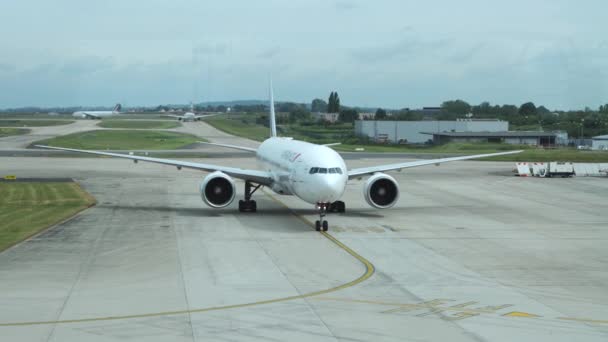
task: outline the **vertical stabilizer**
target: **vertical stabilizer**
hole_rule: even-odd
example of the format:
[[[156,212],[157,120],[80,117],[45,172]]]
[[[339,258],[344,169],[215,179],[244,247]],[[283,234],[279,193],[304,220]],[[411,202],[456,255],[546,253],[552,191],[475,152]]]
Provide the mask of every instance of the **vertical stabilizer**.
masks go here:
[[[120,112],[122,107],[120,103],[118,103],[118,105],[117,103],[113,109],[114,114],[115,113],[119,113]]]
[[[270,129],[270,135],[271,137],[275,137],[277,136],[276,131],[276,125],[275,112],[274,101],[273,92],[272,77],[270,78],[269,87],[269,104],[270,110],[269,117],[270,123],[269,121]]]

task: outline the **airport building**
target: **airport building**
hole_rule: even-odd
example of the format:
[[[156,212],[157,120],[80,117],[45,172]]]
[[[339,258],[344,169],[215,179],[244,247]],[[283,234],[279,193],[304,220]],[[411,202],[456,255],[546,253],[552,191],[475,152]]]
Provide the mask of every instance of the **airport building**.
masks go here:
[[[591,149],[596,150],[608,150],[608,135],[600,135],[602,136],[597,136],[593,137],[592,142]]]
[[[518,145],[549,146],[553,146],[557,144],[558,137],[558,133],[552,132],[520,131],[507,131],[503,132],[450,132],[426,133],[424,134],[432,135],[434,144],[442,144],[450,142],[479,142],[504,143]]]
[[[460,119],[455,121],[439,121],[435,120],[423,121],[371,121],[363,120],[355,121],[355,135],[362,137],[367,137],[377,142],[400,143],[410,143],[419,144],[427,142],[433,138],[426,133],[455,132],[504,132],[509,130],[509,122],[495,119]]]

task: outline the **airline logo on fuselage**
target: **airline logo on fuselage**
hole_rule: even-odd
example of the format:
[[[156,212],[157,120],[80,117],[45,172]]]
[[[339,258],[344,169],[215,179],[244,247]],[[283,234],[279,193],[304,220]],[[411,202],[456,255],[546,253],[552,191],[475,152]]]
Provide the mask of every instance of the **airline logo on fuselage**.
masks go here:
[[[301,153],[299,153],[291,151],[284,151],[281,156],[281,158],[290,162],[295,162],[301,155]]]

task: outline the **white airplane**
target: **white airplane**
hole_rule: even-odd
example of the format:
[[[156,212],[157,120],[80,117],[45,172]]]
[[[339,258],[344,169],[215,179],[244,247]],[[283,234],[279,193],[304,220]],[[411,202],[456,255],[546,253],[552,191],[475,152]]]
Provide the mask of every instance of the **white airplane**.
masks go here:
[[[194,106],[191,102],[190,108],[190,112],[187,112],[182,115],[164,115],[162,116],[176,118],[180,121],[185,121],[183,122],[192,121],[199,121],[203,118],[218,115],[218,114],[197,115],[194,110]]]
[[[270,88],[270,138],[264,141],[257,149],[232,145],[208,143],[212,145],[238,149],[254,153],[263,166],[262,170],[245,169],[233,167],[131,155],[36,145],[38,147],[130,159],[136,163],[140,161],[150,162],[174,166],[179,170],[183,167],[209,172],[200,184],[199,189],[203,201],[212,208],[224,208],[231,204],[237,193],[234,178],[244,180],[244,199],[239,201],[239,211],[257,212],[256,201],[251,199],[256,190],[263,186],[268,187],[278,194],[296,196],[306,202],[315,205],[319,213],[319,219],[315,223],[317,231],[328,231],[328,222],[324,219],[327,212],[345,212],[345,203],[340,201],[349,180],[370,176],[363,185],[363,195],[369,205],[378,209],[386,209],[395,205],[399,197],[399,185],[395,179],[384,172],[440,163],[517,153],[522,151],[515,151],[467,156],[414,161],[352,169],[348,169],[342,157],[335,151],[327,146],[314,144],[285,137],[278,137],[276,133],[275,114],[272,87],[272,82]]]
[[[112,111],[78,111],[73,113],[74,117],[86,119],[86,118],[93,119],[99,119],[115,115],[120,114],[121,106],[121,104],[116,104],[116,105]]]

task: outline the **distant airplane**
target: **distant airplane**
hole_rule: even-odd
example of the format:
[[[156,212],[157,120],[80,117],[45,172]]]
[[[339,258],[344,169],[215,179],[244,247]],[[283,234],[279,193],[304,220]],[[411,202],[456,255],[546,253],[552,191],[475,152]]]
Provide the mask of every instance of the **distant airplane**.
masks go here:
[[[73,113],[74,117],[86,119],[86,118],[93,119],[100,119],[106,117],[114,116],[115,115],[120,114],[121,108],[121,103],[117,104],[116,105],[112,111],[78,111]]]
[[[237,166],[225,166],[114,153],[45,146],[36,147],[131,159],[135,162],[143,161],[175,166],[179,171],[182,167],[208,172],[199,187],[201,198],[211,208],[224,208],[231,204],[235,198],[237,191],[233,178],[244,180],[244,200],[239,201],[239,212],[255,212],[257,208],[256,201],[251,199],[253,193],[261,187],[266,186],[281,195],[294,195],[306,202],[314,205],[319,214],[320,219],[315,222],[316,231],[328,231],[328,223],[325,218],[327,212],[345,212],[345,203],[339,200],[344,193],[348,181],[369,176],[363,186],[363,197],[369,205],[378,209],[386,209],[395,205],[399,197],[399,185],[395,179],[384,172],[427,165],[517,153],[522,151],[515,151],[456,157],[402,162],[391,164],[352,169],[348,170],[342,157],[334,150],[324,145],[319,145],[284,137],[277,137],[272,84],[270,82],[270,113],[269,117],[270,135],[257,149],[246,147],[222,144],[209,144],[242,150],[254,153],[263,166],[262,170],[243,169]]]
[[[192,121],[199,121],[203,118],[217,115],[219,114],[214,114],[198,115],[195,113],[193,104],[191,102],[190,108],[190,112],[187,112],[182,115],[164,115],[162,116],[176,118],[180,121],[185,121],[183,122]]]

